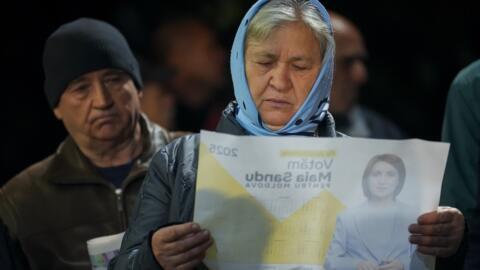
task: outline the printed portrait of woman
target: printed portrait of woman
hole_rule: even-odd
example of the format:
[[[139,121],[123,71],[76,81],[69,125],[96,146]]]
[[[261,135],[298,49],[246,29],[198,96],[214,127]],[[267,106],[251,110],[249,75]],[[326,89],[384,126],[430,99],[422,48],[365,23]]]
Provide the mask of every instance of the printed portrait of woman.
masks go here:
[[[406,270],[419,268],[410,268],[411,257],[415,247],[408,242],[409,233],[408,226],[414,222],[417,214],[412,206],[396,200],[405,184],[406,176],[405,164],[401,158],[392,154],[381,154],[373,157],[368,163],[363,173],[362,186],[366,201],[357,206],[345,209],[337,218],[335,232],[329,247],[325,264],[325,270]]]

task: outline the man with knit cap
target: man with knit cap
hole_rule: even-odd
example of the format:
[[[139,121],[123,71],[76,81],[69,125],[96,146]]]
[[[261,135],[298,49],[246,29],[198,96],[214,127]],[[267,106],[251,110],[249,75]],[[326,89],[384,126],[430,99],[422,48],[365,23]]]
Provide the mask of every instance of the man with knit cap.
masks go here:
[[[142,82],[138,64],[122,34],[110,24],[93,19],[83,18],[61,26],[46,41],[43,58],[45,77],[45,93],[49,104],[57,118],[62,121],[69,135],[60,145],[54,154],[26,169],[9,181],[0,191],[0,221],[6,225],[14,247],[22,252],[16,258],[24,258],[23,263],[32,269],[91,269],[87,250],[86,241],[93,238],[119,233],[126,229],[136,196],[153,154],[161,147],[170,141],[170,134],[160,127],[152,123],[139,112]]]

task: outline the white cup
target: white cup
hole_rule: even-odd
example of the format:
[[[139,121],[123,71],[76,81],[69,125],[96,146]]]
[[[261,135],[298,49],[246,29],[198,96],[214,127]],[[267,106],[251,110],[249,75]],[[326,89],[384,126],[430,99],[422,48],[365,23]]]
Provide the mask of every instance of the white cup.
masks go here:
[[[86,242],[91,264],[93,270],[107,270],[109,261],[116,256],[119,252],[124,233],[124,232],[118,234],[105,236],[91,239]]]

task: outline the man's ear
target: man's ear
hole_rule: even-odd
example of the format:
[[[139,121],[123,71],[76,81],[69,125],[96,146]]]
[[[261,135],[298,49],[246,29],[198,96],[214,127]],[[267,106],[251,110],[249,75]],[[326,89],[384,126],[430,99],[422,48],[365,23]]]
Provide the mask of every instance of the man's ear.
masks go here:
[[[62,120],[62,114],[58,107],[57,105],[57,107],[53,109],[54,114],[55,116],[58,120]]]

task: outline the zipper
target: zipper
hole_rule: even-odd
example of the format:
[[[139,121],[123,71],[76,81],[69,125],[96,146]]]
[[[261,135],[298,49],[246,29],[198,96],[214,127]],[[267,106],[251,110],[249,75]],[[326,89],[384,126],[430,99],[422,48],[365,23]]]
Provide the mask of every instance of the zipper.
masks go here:
[[[125,213],[125,211],[123,205],[123,193],[122,189],[118,188],[116,190],[115,188],[115,193],[117,200],[117,210],[119,217],[119,219],[120,227],[122,231],[126,230]]]

